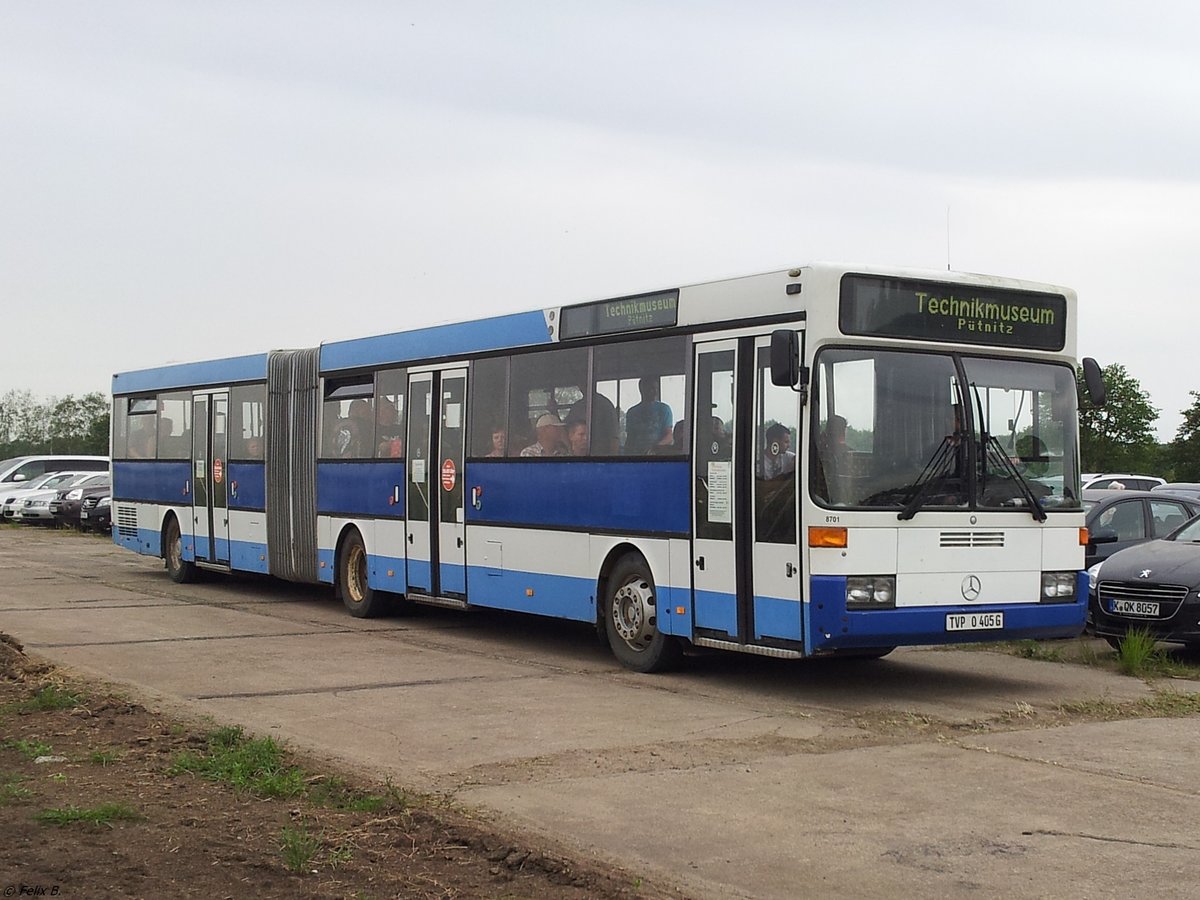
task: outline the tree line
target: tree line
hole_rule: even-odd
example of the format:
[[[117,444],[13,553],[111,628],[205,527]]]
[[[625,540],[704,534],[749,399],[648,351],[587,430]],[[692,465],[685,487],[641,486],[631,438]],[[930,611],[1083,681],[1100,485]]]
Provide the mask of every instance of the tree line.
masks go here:
[[[1158,474],[1172,481],[1200,482],[1200,391],[1191,391],[1192,402],[1172,442],[1159,443],[1152,428],[1160,413],[1140,384],[1122,365],[1113,363],[1103,369],[1108,398],[1104,408],[1094,408],[1084,399],[1080,403],[1080,450],[1084,471]],[[0,458],[43,453],[108,455],[111,405],[108,397],[98,392],[61,398],[37,399],[29,390],[10,390],[0,397]],[[1081,371],[1077,373],[1081,399],[1086,398]]]
[[[36,454],[66,454],[109,455],[110,399],[97,391],[77,397],[71,395],[61,398],[38,399],[29,390],[10,390],[0,397],[0,459]]]

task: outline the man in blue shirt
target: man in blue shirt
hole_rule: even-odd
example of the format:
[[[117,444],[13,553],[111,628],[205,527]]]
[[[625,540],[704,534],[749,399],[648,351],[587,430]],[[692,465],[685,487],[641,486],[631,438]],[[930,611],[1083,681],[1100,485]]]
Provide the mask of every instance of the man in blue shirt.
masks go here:
[[[645,377],[639,380],[640,402],[626,412],[626,430],[625,453],[642,454],[648,453],[662,442],[671,440],[674,421],[671,408],[659,399],[660,395],[659,379],[655,377]]]

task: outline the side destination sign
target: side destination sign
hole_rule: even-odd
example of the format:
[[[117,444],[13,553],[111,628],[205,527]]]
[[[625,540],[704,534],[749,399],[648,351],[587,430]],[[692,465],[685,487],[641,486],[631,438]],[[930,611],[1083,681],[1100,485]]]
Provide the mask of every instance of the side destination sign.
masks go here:
[[[560,326],[560,339],[566,339],[611,334],[674,326],[677,322],[679,291],[668,291],[607,300],[563,308]]]
[[[845,275],[841,284],[839,325],[844,334],[979,344],[1054,351],[1063,350],[1066,334],[1066,299],[1063,295],[934,282],[922,282],[861,275]]]

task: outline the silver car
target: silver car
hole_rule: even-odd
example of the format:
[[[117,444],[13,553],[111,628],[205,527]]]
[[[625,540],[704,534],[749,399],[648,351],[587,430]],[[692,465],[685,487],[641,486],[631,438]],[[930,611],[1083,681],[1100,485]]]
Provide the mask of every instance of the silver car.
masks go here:
[[[13,516],[14,521],[30,524],[53,524],[55,518],[49,506],[60,490],[76,487],[81,487],[108,479],[108,472],[86,472],[76,473],[75,477],[53,488],[34,491],[27,495]]]
[[[16,489],[0,495],[0,517],[7,521],[11,521],[26,499],[38,492],[49,489],[57,489],[84,475],[93,473],[75,471],[48,472],[33,479],[20,489]]]

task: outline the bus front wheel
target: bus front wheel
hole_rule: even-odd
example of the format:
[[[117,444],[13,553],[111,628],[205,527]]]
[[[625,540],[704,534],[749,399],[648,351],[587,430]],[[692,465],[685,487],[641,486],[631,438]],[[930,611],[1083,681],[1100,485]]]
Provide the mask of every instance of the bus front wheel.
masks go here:
[[[181,531],[177,519],[172,515],[168,519],[164,529],[163,540],[165,566],[169,576],[173,582],[181,584],[190,582],[195,578],[196,568],[192,562],[184,560],[182,554],[182,542]]]
[[[677,638],[663,634],[657,627],[657,600],[655,587],[647,564],[638,556],[629,555],[622,558],[615,567],[609,579],[604,611],[606,632],[609,644],[617,660],[626,668],[643,673],[662,671],[675,665],[682,656],[682,649]]]
[[[341,597],[345,606],[353,616],[361,618],[376,617],[386,612],[387,602],[384,593],[371,588],[368,583],[369,563],[362,536],[356,531],[352,531],[347,537],[342,547],[339,562],[338,580]]]

